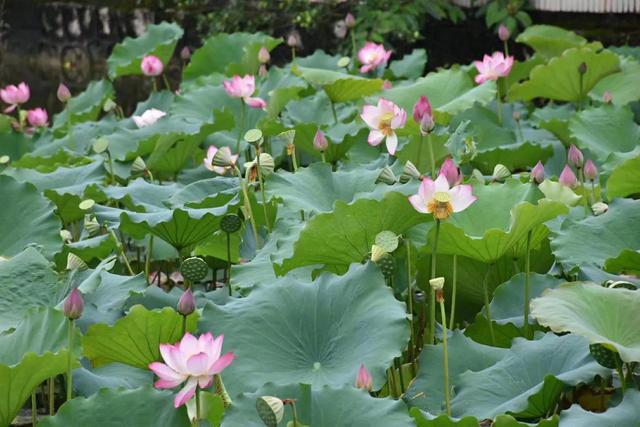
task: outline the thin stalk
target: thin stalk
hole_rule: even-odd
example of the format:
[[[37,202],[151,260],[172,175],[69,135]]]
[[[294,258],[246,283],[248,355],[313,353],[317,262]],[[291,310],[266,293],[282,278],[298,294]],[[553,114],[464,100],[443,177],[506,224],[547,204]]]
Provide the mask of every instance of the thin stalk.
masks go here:
[[[214,374],[214,382],[216,391],[220,396],[225,408],[232,404],[232,400],[227,392],[221,377],[220,374]]]
[[[110,184],[114,184],[116,183],[114,171],[112,158],[109,150],[107,150],[106,153],[108,161],[109,173],[109,182]]]
[[[295,48],[293,47],[291,47],[291,51],[292,63],[295,61],[296,57]]]
[[[503,40],[504,48],[505,57],[509,56],[509,53],[508,44],[506,40],[504,42]]]
[[[111,233],[113,237],[118,243],[119,252],[123,259],[123,261],[128,272],[131,276],[134,276],[135,274],[129,262],[125,252],[124,246],[124,242],[118,239],[113,230],[111,230]]]
[[[48,379],[48,391],[49,411],[49,415],[53,416],[55,412],[55,377],[52,377]]]
[[[413,366],[415,367],[414,350],[416,347],[414,327],[413,299],[412,279],[411,270],[411,245],[409,240],[405,238],[405,242],[407,257],[407,277],[408,295],[407,302],[409,314],[410,324],[410,334],[409,357]]]
[[[298,420],[297,410],[296,407],[295,402],[294,400],[290,400],[289,402],[292,408],[293,422],[293,427],[299,427],[300,424]]]
[[[577,170],[577,175],[582,189],[583,195],[582,200],[585,212],[587,216],[591,213],[588,203],[587,188],[586,190],[584,175],[584,171],[582,167],[578,167]]]
[[[262,198],[262,202],[263,212],[267,229],[270,234],[272,231],[268,215],[267,207],[266,203],[267,203],[265,194],[264,183],[260,165],[260,151],[256,148],[256,153],[257,167],[259,183]]]
[[[452,287],[452,299],[450,313],[450,325],[449,327],[452,331],[454,328],[455,310],[456,306],[457,288],[457,255],[453,255],[453,264]]]
[[[321,155],[322,163],[326,163],[326,157],[324,151],[320,153],[322,154]]]
[[[231,279],[231,265],[232,267],[231,258],[231,248],[230,233],[226,233],[226,237],[227,257],[227,284],[229,296],[232,296]],[[215,280],[214,278],[214,282],[215,284]]]
[[[502,100],[499,91],[499,89],[496,94],[496,105],[498,122],[501,126],[503,122]]]
[[[619,358],[616,358],[616,369],[620,378],[620,379],[623,395],[626,390],[626,379],[624,375],[622,364]]]
[[[171,91],[171,88],[167,78],[165,74],[162,74],[163,81],[165,86],[168,91]]]
[[[198,388],[197,386],[195,395],[196,399],[196,425],[199,425],[199,421],[201,417],[200,406],[200,399],[199,386]]]
[[[429,330],[427,342],[429,344],[434,344],[435,330],[435,293],[432,287],[429,286],[429,302],[430,306],[429,321]],[[436,228],[433,248],[431,256],[431,272],[430,279],[436,278],[436,268],[437,250],[439,237],[440,227],[440,220],[436,218]]]
[[[67,133],[69,141],[69,147],[74,148],[75,148],[74,139],[73,141],[72,124],[71,115],[70,111],[67,115],[67,120],[66,125],[67,129]]]
[[[394,399],[398,398],[397,388],[395,380],[395,378],[394,369],[392,365],[387,371],[388,378],[387,382],[388,382],[389,395]]]
[[[184,336],[187,331],[187,316],[182,315],[182,336]]]
[[[579,96],[577,110],[580,111],[584,108],[583,104],[584,98],[583,92],[584,78],[584,74],[579,72]]]
[[[530,258],[531,244],[532,230],[528,230],[526,246],[525,271],[525,278],[524,301],[524,313],[523,317],[524,327],[524,334],[526,339],[531,339],[529,332],[529,325],[528,321],[529,315],[529,304],[530,282]]]
[[[433,142],[431,134],[427,134],[427,141],[429,148],[430,156],[430,160],[431,174],[432,178],[435,178],[436,176],[435,157],[433,145]]]
[[[356,51],[356,44],[355,33],[352,28],[352,30],[350,30],[350,32],[352,47],[352,63],[355,68],[355,59],[357,54]]]
[[[256,247],[260,249],[260,246],[258,238],[257,227],[254,216],[252,210],[250,201],[246,182],[248,177],[243,178],[239,168],[235,165],[236,172],[240,180],[241,188],[243,195],[244,202],[244,206],[246,211],[249,216],[250,222],[252,226],[254,236],[256,243]],[[247,176],[249,171],[247,168]]]
[[[295,174],[296,171],[297,173],[298,168],[296,152],[295,145],[292,144],[291,150],[291,154],[292,166]]]
[[[147,283],[148,286],[149,284],[149,278],[150,272],[151,258],[153,249],[154,237],[152,234],[149,238],[149,241],[146,254],[145,261],[145,275]]]
[[[333,101],[330,101],[331,108],[333,117],[334,119],[334,123],[337,124],[338,124],[338,120],[337,113],[335,107],[335,105]]]
[[[37,421],[37,406],[36,393],[35,388],[31,395],[31,412],[32,418],[31,416],[32,422],[32,427],[36,427]]]
[[[492,343],[495,346],[495,334],[493,328],[491,317],[489,302],[488,285],[488,281],[489,277],[493,264],[490,264],[485,275],[483,282],[484,304],[487,317],[489,323],[489,327]]]
[[[68,319],[68,334],[67,338],[68,348],[67,373],[66,396],[66,401],[72,400],[72,390],[73,384],[72,371],[73,349],[73,336],[74,322],[72,319]]]
[[[447,414],[449,416],[451,416],[450,390],[449,381],[448,349],[447,344],[447,336],[446,315],[444,303],[444,299],[442,297],[439,302],[442,322],[443,334],[442,345],[443,343],[443,363],[444,385],[444,390],[446,406]]]
[[[157,83],[155,77],[152,77],[152,80],[153,92],[157,92]]]
[[[245,111],[246,107],[244,101],[240,99],[241,103],[240,120],[240,125],[236,143],[236,153],[240,154],[240,142],[242,138],[245,125]]]
[[[595,181],[593,180],[591,180],[591,204],[593,205],[596,201],[595,183]]]
[[[394,361],[398,370],[400,391],[399,396],[400,396],[404,393],[405,389],[405,385],[404,376],[402,370],[402,362],[401,358],[396,358]]]
[[[420,162],[422,150],[422,148],[424,144],[424,136],[421,131],[420,134],[418,147],[418,151],[417,154],[416,163],[417,167],[420,167]]]

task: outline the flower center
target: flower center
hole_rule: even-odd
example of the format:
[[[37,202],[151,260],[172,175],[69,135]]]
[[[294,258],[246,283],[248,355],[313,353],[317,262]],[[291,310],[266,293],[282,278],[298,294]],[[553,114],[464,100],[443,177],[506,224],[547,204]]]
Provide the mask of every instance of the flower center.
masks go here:
[[[435,218],[440,220],[447,219],[453,212],[453,208],[451,204],[451,199],[450,195],[446,192],[436,192],[431,200],[428,202],[427,207],[429,211],[433,214]]]
[[[393,133],[393,129],[391,127],[391,122],[394,116],[394,114],[390,112],[382,115],[380,119],[379,125],[379,129],[385,136],[389,136]]]

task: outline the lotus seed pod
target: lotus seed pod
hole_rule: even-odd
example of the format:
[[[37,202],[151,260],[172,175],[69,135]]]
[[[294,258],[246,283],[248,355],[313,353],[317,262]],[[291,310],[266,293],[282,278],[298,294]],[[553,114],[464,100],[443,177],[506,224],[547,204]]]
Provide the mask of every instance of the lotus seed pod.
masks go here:
[[[100,231],[101,227],[100,223],[97,220],[93,215],[88,214],[84,216],[84,221],[83,225],[85,230],[92,236],[96,234]]]
[[[256,409],[261,420],[269,427],[275,427],[282,421],[284,414],[284,404],[282,400],[273,396],[261,396],[256,401]]]
[[[259,157],[260,163],[260,169],[261,173],[265,176],[269,176],[274,172],[275,168],[275,162],[273,158],[270,154],[266,153],[260,153]]]
[[[204,279],[207,275],[209,269],[208,266],[204,260],[198,257],[190,257],[183,261],[180,267],[180,271],[184,278],[192,282],[198,282]]]
[[[390,253],[394,251],[398,248],[399,242],[399,236],[395,234],[395,233],[391,231],[386,230],[378,233],[375,238],[375,244],[383,248],[385,252]]]
[[[248,143],[255,146],[258,146],[262,145],[263,141],[263,134],[261,130],[259,129],[249,129],[245,134],[244,136],[244,140]]]
[[[593,358],[601,365],[607,368],[612,369],[616,369],[617,366],[622,366],[622,361],[618,353],[609,349],[603,345],[598,343],[589,345],[589,350]]]
[[[113,111],[117,106],[117,104],[110,98],[108,98],[104,103],[102,107],[103,111],[106,113]]]
[[[507,167],[501,164],[496,164],[493,171],[492,178],[493,181],[502,181],[507,178],[511,176],[511,173]]]
[[[231,150],[218,149],[213,157],[211,162],[213,166],[226,167],[231,167],[235,165],[235,161],[232,155]]]
[[[80,270],[84,270],[88,269],[88,267],[86,263],[79,257],[75,254],[71,253],[69,253],[67,257],[67,260],[66,269],[71,271]]]
[[[233,214],[227,214],[221,219],[220,226],[221,230],[227,233],[233,233],[237,231],[241,228],[242,222],[240,216]]]
[[[0,155],[0,165],[5,165],[9,163],[11,159],[10,156],[6,155],[2,155],[1,157]]]
[[[131,169],[132,173],[142,173],[146,171],[147,170],[147,166],[144,160],[140,157],[136,157],[132,164]]]
[[[351,58],[347,57],[342,57],[338,60],[337,65],[338,67],[343,68],[347,68],[349,65],[351,61]]]
[[[375,262],[376,263],[380,261],[383,257],[387,255],[387,253],[384,249],[384,248],[378,245],[374,244],[371,249],[371,261]]]
[[[597,202],[592,205],[591,208],[595,216],[599,216],[607,212],[608,210],[608,205],[605,203],[601,202]]]
[[[380,183],[380,182],[384,183],[388,185],[392,185],[396,183],[397,179],[393,172],[389,166],[385,166],[382,170],[376,181],[376,183]]]
[[[399,181],[404,184],[412,179],[420,180],[422,176],[416,167],[411,161],[407,161],[404,166],[403,171],[401,175]]]
[[[443,288],[445,281],[444,277],[438,277],[429,280],[429,283],[432,289],[436,290],[440,290],[443,289]]]
[[[477,169],[473,169],[472,173],[471,174],[471,179],[484,184],[485,180],[483,173]]]
[[[383,275],[387,280],[392,277],[395,270],[395,261],[393,257],[389,254],[385,254],[377,263],[380,268]]]

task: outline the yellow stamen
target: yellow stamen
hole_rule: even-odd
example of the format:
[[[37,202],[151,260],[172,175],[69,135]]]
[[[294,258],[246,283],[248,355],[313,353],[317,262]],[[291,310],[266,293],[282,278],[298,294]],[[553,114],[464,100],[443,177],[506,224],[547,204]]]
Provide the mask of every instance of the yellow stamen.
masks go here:
[[[453,212],[450,195],[446,192],[436,192],[431,200],[428,202],[427,207],[429,211],[433,214],[436,219],[444,220],[448,219]]]

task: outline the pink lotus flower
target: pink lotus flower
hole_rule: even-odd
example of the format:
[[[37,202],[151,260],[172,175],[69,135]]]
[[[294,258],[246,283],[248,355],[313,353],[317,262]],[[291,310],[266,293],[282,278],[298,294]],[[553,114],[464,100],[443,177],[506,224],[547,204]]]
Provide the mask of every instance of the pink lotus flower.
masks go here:
[[[213,160],[216,154],[219,150],[225,153],[225,157],[230,158],[230,163],[235,164],[239,156],[240,155],[233,155],[230,148],[226,146],[222,147],[219,149],[212,145],[208,148],[206,157],[204,160],[204,164],[207,169],[220,175],[224,175],[231,166],[216,166],[213,164]]]
[[[71,93],[67,86],[62,83],[60,83],[58,87],[57,92],[56,94],[59,101],[63,103],[66,103],[71,97]]]
[[[475,80],[476,83],[481,84],[488,80],[492,80],[494,81],[501,77],[506,77],[510,73],[514,60],[513,56],[505,57],[502,52],[497,51],[492,54],[492,56],[484,55],[483,60],[481,61],[475,61],[474,64],[478,71],[478,75],[476,75]]]
[[[383,45],[371,42],[367,42],[364,46],[358,53],[358,58],[362,65],[360,69],[360,73],[366,73],[386,64],[390,57],[392,52],[385,50]]]
[[[449,218],[452,213],[463,211],[476,201],[477,197],[472,195],[472,187],[469,185],[459,185],[450,187],[446,177],[441,173],[434,181],[427,177],[423,178],[417,194],[409,196],[409,200],[412,205],[418,212],[425,213],[431,213],[435,218],[440,220]]]
[[[372,376],[363,364],[361,364],[356,378],[355,384],[356,388],[363,389],[369,391],[373,388],[372,380]]]
[[[30,125],[36,127],[46,127],[48,123],[48,115],[46,110],[42,108],[36,108],[31,110],[28,110],[27,115],[27,119]]]
[[[593,181],[597,178],[598,174],[597,168],[596,166],[590,158],[589,160],[587,160],[584,166],[584,177],[589,180]]]
[[[344,20],[347,28],[350,29],[354,28],[356,24],[356,21],[354,15],[349,12],[346,16]]]
[[[153,108],[143,111],[143,114],[139,116],[134,115],[132,118],[138,128],[143,128],[149,126],[153,124],[158,120],[166,115],[166,113],[160,110]]]
[[[559,183],[570,188],[575,188],[577,185],[577,178],[573,171],[569,166],[570,165],[565,165],[559,177]]]
[[[5,113],[9,113],[13,111],[20,104],[26,103],[30,97],[30,88],[26,83],[22,82],[16,86],[17,85],[9,85],[4,88],[0,89],[0,99],[5,103],[10,105],[4,111]]]
[[[74,320],[78,319],[82,314],[84,306],[83,298],[81,292],[76,288],[74,288],[69,295],[65,300],[63,304],[63,308],[64,314],[68,319]]]
[[[243,77],[236,75],[230,80],[223,81],[224,88],[228,96],[235,98],[241,98],[246,104],[252,108],[266,108],[266,102],[262,99],[258,97],[251,97],[255,91],[255,77],[251,75],[246,75]]]
[[[579,149],[573,144],[571,144],[568,153],[568,161],[569,165],[574,166],[578,168],[582,167],[584,163],[584,158],[583,154],[580,149]]]
[[[163,285],[167,283],[168,279],[167,275],[163,272],[159,271],[154,271],[149,273],[148,280],[150,284],[152,284]]]
[[[538,184],[543,182],[545,177],[545,170],[543,165],[540,160],[537,163],[531,171],[531,177],[534,182],[538,183]]]
[[[457,185],[461,183],[463,177],[458,167],[455,163],[451,158],[447,158],[442,164],[438,175],[444,175],[447,180],[448,184],[452,187]]]
[[[424,134],[428,134],[434,128],[435,124],[432,108],[430,102],[426,96],[421,96],[414,106],[413,113],[413,117],[414,121],[420,125],[421,132]]]
[[[319,129],[318,129],[314,137],[313,144],[314,148],[319,151],[324,152],[328,147],[328,142],[323,132]]]
[[[195,298],[190,287],[189,289],[185,290],[179,299],[177,306],[177,312],[183,315],[183,316],[187,316],[194,312],[196,307]]]
[[[155,383],[155,387],[163,389],[176,387],[186,381],[185,385],[176,396],[174,400],[174,407],[178,408],[190,400],[195,394],[197,387],[204,388],[210,387],[213,381],[213,376],[220,373],[233,362],[235,355],[230,352],[220,357],[224,336],[220,335],[215,340],[211,333],[206,333],[197,338],[187,332],[182,339],[174,345],[168,344],[160,344],[160,352],[165,363],[153,362],[148,367],[160,378]]]
[[[509,30],[504,24],[500,24],[499,28],[498,29],[498,35],[500,40],[504,42],[508,40],[510,36],[511,35]]]
[[[393,155],[396,150],[398,142],[395,130],[403,127],[406,122],[407,116],[406,111],[390,101],[380,97],[377,106],[365,105],[362,112],[361,117],[371,130],[368,137],[368,143],[373,146],[378,146],[386,137],[386,144],[388,152]]]
[[[141,69],[144,75],[150,77],[154,77],[159,75],[163,73],[164,66],[161,60],[157,56],[153,55],[144,56],[141,62]]]

